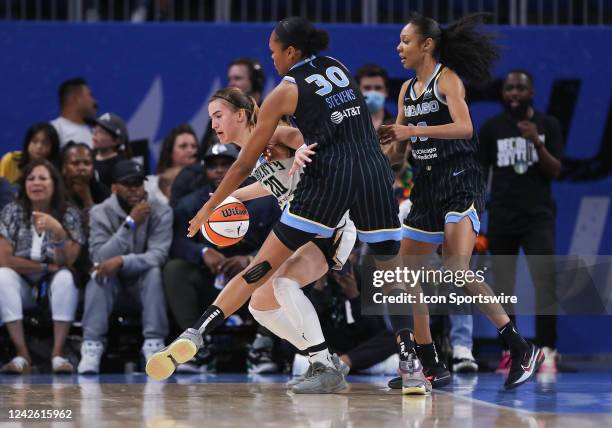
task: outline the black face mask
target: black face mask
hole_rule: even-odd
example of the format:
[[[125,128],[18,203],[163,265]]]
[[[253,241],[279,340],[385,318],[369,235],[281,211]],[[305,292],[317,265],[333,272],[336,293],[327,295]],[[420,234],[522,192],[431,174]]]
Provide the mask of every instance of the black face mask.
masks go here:
[[[533,104],[533,99],[527,99],[519,101],[519,105],[515,107],[511,107],[510,103],[505,102],[504,105],[506,110],[515,121],[520,121],[528,119],[528,113],[529,109]]]

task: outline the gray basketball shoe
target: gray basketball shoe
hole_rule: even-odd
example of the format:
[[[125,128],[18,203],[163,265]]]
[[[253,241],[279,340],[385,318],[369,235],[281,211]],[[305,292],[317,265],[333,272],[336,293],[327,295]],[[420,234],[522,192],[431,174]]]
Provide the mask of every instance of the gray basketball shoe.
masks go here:
[[[408,394],[425,395],[430,393],[432,389],[431,383],[427,379],[424,374],[422,365],[417,356],[413,354],[410,354],[407,361],[400,361],[398,371],[402,379],[402,394]]]
[[[147,362],[145,370],[148,376],[155,380],[162,380],[167,378],[173,374],[178,364],[182,364],[191,360],[196,354],[203,344],[203,338],[199,331],[190,327],[169,345],[163,348],[151,356]]]

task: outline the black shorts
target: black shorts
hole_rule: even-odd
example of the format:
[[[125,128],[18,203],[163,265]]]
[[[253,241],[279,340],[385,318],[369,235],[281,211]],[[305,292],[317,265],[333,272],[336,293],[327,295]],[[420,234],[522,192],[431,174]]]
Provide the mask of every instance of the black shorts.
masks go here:
[[[388,160],[380,150],[371,150],[358,155],[341,157],[328,155],[318,158],[308,165],[301,177],[293,197],[285,209],[280,220],[284,224],[303,231],[313,233],[323,237],[331,237],[344,215],[348,210],[357,230],[357,235],[362,242],[376,242],[401,239],[401,228],[398,216],[398,206],[392,188],[394,177]]]
[[[456,223],[466,216],[470,218],[474,230],[478,235],[480,228],[480,216],[484,209],[485,182],[482,167],[473,156],[461,156],[437,163],[428,167],[421,168],[414,178],[414,186],[411,192],[410,199],[412,206],[408,215],[404,221],[402,232],[402,237],[424,242],[442,244],[444,237],[444,227],[446,223]]]

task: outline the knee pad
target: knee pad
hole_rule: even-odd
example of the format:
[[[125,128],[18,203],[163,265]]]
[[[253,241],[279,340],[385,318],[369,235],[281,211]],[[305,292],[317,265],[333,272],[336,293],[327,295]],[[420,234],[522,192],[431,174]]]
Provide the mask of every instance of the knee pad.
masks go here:
[[[274,278],[273,283],[274,295],[279,303],[285,310],[287,316],[295,329],[302,329],[303,320],[301,314],[298,303],[301,297],[306,298],[301,290],[298,283],[290,279],[280,277],[282,278]],[[299,292],[301,296],[297,294]]]
[[[370,253],[376,257],[383,257],[389,259],[399,254],[400,246],[400,242],[395,240],[387,240],[383,241],[374,243],[367,243],[370,249]]]
[[[316,234],[303,231],[287,225],[278,221],[273,228],[273,230],[277,238],[288,248],[293,251],[295,251],[302,246],[313,239],[316,235]]]

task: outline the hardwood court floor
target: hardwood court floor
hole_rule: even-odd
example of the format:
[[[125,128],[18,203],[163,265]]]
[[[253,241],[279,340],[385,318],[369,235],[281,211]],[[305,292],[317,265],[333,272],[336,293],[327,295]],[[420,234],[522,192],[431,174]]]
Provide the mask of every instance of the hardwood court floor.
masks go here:
[[[183,428],[188,427],[420,427],[571,427],[612,427],[612,373],[582,373],[564,375],[545,382],[533,382],[513,392],[501,391],[501,376],[485,374],[474,377],[457,376],[452,386],[426,397],[403,396],[386,388],[383,377],[350,377],[351,386],[345,393],[330,395],[293,395],[284,386],[287,376],[206,375],[172,377],[167,383],[150,382],[142,375],[69,376],[65,377],[36,375],[22,377],[0,376],[0,426],[117,427]],[[8,419],[18,410],[25,410],[32,415],[37,410],[70,410],[71,419]]]

